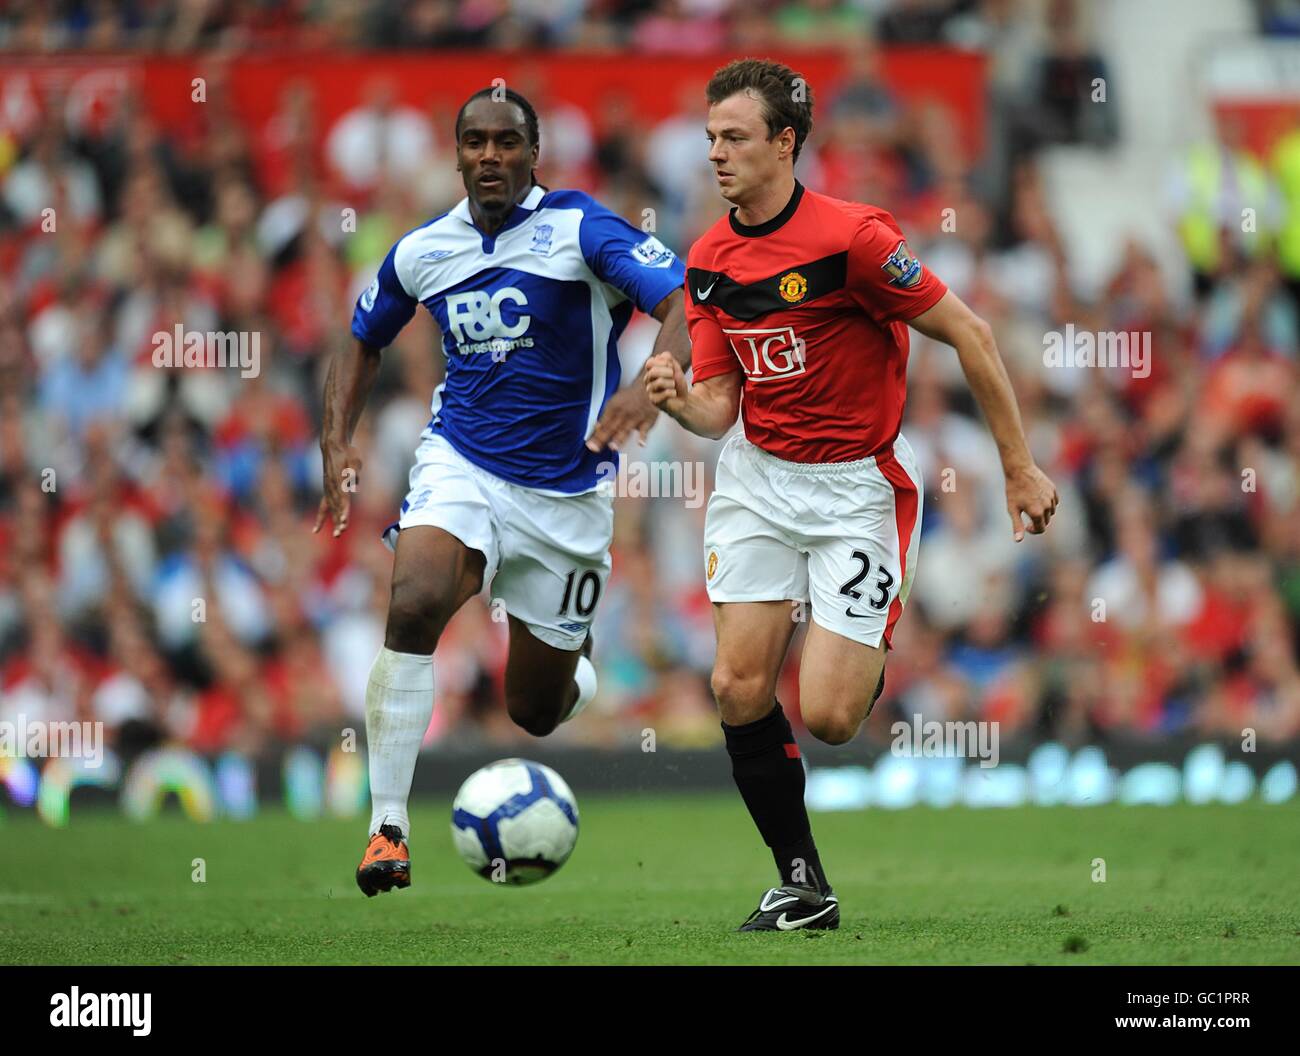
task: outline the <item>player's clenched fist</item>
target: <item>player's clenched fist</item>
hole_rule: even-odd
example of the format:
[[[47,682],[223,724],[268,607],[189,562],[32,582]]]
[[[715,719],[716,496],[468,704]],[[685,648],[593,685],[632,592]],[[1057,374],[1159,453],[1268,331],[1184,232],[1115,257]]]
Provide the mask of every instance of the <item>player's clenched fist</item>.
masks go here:
[[[688,389],[685,376],[680,365],[670,352],[662,352],[646,360],[643,372],[644,382],[650,401],[657,407],[672,415],[686,398]]]
[[[1035,464],[1006,476],[1006,487],[1008,510],[1011,516],[1015,541],[1020,543],[1026,530],[1031,534],[1041,534],[1045,531],[1059,504],[1059,496],[1053,483]],[[1024,523],[1026,516],[1030,522],[1027,528]]]

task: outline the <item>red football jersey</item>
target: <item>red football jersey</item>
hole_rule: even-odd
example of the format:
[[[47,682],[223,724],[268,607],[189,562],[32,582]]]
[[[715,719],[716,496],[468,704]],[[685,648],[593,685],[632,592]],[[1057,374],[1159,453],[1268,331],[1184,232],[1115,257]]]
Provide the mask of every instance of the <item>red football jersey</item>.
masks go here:
[[[938,303],[948,288],[913,257],[891,214],[873,206],[837,200],[796,185],[790,203],[775,217],[760,226],[738,224],[732,211],[692,245],[687,260],[687,317],[692,343],[693,378],[697,382],[740,369],[744,374],[741,415],[747,440],[777,457],[796,462],[827,463],[863,459],[889,448],[898,434],[903,412],[909,340],[906,322]]]

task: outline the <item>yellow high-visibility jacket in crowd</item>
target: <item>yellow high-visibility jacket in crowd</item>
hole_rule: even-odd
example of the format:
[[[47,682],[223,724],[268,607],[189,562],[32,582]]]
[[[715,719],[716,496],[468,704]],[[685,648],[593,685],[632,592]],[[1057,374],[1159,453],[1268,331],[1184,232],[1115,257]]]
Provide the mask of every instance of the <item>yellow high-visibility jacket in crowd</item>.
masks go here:
[[[1300,279],[1300,127],[1280,139],[1275,147],[1272,159],[1274,177],[1281,197],[1282,215],[1277,237],[1279,267],[1287,278]]]
[[[1194,269],[1204,274],[1218,270],[1222,253],[1221,230],[1232,231],[1244,255],[1253,257],[1263,250],[1269,242],[1264,220],[1270,212],[1270,189],[1268,175],[1263,166],[1246,152],[1228,153],[1217,144],[1202,144],[1193,148],[1187,157],[1183,174],[1186,196],[1179,224],[1179,233],[1187,256]],[[1242,211],[1246,207],[1254,210],[1254,231],[1244,231]]]

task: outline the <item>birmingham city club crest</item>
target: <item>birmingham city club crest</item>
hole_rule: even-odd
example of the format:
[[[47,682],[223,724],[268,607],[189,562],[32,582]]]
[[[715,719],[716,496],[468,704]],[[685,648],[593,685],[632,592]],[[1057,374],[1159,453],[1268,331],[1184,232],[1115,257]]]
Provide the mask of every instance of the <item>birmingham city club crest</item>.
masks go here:
[[[553,232],[553,224],[540,223],[533,229],[532,242],[529,251],[548,256],[552,248],[551,243]]]

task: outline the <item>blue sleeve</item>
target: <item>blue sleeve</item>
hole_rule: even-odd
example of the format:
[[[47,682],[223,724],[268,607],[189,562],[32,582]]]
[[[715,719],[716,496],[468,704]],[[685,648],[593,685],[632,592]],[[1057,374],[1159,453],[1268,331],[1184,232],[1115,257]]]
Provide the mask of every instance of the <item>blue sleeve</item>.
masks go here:
[[[385,348],[391,344],[401,330],[411,319],[418,303],[404,288],[395,269],[395,256],[397,249],[396,244],[384,259],[373,282],[359,297],[355,307],[351,329],[352,334],[365,344],[375,348]]]
[[[640,230],[592,199],[585,202],[579,237],[583,256],[595,275],[624,294],[642,311],[648,314],[672,291],[683,287],[685,276],[683,262],[655,236]]]

